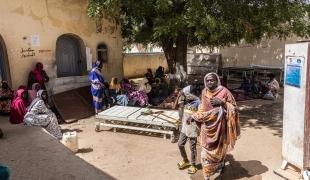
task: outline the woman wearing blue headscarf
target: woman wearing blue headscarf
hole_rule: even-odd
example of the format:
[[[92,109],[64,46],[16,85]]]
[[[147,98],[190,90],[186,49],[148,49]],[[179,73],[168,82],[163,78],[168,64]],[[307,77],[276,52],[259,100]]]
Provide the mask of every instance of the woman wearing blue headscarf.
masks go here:
[[[104,79],[101,73],[102,66],[102,62],[97,60],[93,66],[93,67],[88,76],[88,77],[91,82],[91,91],[93,98],[93,103],[95,110],[96,113],[99,113],[103,108],[103,101],[104,83]]]

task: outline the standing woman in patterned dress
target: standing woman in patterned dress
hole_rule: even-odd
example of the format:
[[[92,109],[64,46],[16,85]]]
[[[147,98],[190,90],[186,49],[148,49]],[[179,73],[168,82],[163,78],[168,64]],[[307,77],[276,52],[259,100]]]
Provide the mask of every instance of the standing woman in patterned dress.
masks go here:
[[[194,120],[201,124],[201,129],[200,133],[201,141],[201,161],[203,169],[204,178],[207,180],[213,175],[217,173],[222,173],[225,166],[225,158],[227,153],[234,148],[237,139],[240,135],[240,127],[239,118],[236,101],[230,91],[226,87],[221,86],[219,76],[215,73],[209,73],[204,77],[205,88],[202,92],[201,99],[201,103],[198,109],[192,116]]]
[[[96,114],[102,111],[103,109],[103,101],[104,83],[104,78],[101,73],[102,66],[102,62],[97,60],[93,66],[93,67],[88,76],[88,77],[91,82],[91,91],[93,98],[93,103],[95,110],[95,112]]]

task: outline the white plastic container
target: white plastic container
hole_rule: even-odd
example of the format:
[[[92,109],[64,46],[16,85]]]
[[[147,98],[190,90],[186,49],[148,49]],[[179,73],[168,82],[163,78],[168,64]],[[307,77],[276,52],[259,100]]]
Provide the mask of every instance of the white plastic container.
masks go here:
[[[67,132],[63,134],[62,143],[68,148],[75,153],[78,152],[79,147],[78,146],[78,137],[76,131],[72,131],[74,132]]]

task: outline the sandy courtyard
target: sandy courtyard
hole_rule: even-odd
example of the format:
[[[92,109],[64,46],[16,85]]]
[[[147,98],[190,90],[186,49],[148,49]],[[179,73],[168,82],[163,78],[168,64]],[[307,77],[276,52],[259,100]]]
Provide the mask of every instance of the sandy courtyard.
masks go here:
[[[75,123],[61,125],[63,129],[77,130],[79,138],[80,152],[75,155],[54,139],[50,137],[39,128],[35,128],[25,127],[21,125],[10,125],[6,117],[1,117],[0,122],[0,126],[3,130],[5,134],[5,138],[0,140],[0,162],[9,166],[12,172],[12,179],[109,179],[132,180],[173,180],[202,179],[202,175],[201,170],[196,174],[192,176],[188,175],[186,170],[180,172],[177,168],[176,165],[180,158],[177,144],[173,144],[169,141],[157,136],[149,136],[145,133],[141,133],[124,131],[115,133],[110,130],[98,132],[94,131],[96,121],[93,117],[81,120]],[[240,103],[241,113],[242,134],[237,143],[235,150],[228,155],[225,172],[222,176],[215,179],[265,179],[276,180],[281,178],[273,174],[273,170],[278,169],[281,164],[281,156],[282,106],[281,102],[273,103],[266,101],[257,100],[252,102]],[[259,106],[256,104],[264,104]]]

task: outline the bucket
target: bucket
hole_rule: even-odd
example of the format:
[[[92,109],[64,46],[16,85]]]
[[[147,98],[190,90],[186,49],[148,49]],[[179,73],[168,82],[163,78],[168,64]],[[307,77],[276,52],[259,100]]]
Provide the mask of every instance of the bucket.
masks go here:
[[[62,143],[68,148],[72,151],[76,153],[77,152],[79,148],[78,147],[78,137],[76,131],[72,131],[74,132],[67,132],[63,134]]]

